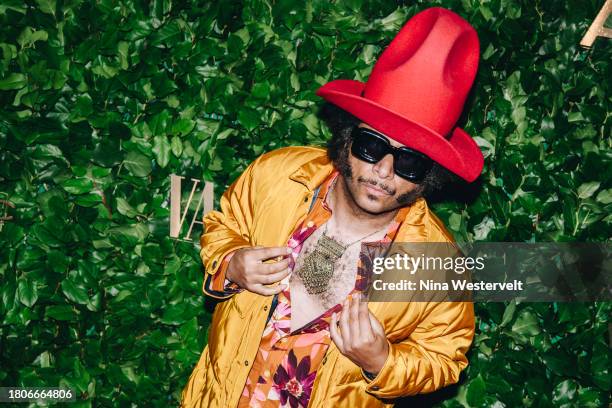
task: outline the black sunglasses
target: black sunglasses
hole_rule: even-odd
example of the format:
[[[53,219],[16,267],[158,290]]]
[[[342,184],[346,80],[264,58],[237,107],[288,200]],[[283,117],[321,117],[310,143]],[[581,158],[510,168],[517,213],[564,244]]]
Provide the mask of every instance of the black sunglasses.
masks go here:
[[[425,177],[433,165],[433,161],[428,157],[421,153],[404,146],[399,148],[392,146],[388,140],[380,134],[370,129],[356,126],[352,132],[352,140],[351,152],[354,156],[368,163],[374,163],[378,162],[388,154],[392,154],[394,159],[394,170],[397,175],[414,183],[420,183]]]

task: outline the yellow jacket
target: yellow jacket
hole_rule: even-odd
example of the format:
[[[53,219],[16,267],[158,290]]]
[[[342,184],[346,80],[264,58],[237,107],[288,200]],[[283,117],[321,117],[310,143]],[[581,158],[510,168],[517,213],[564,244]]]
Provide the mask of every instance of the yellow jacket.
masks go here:
[[[308,408],[349,407],[391,407],[394,398],[421,393],[427,393],[458,381],[459,374],[468,364],[465,354],[471,344],[474,332],[474,317],[473,304],[469,302],[389,302],[385,303],[371,303],[367,306],[385,328],[390,346],[389,356],[377,377],[371,381],[362,376],[361,369],[341,354],[332,342],[317,372]],[[306,217],[314,191],[333,170],[324,148],[299,146],[281,148],[259,156],[224,193],[220,201],[220,211],[211,211],[204,216],[205,232],[201,237],[201,257],[207,274],[216,274],[225,255],[239,248],[258,245],[267,246],[283,246],[299,223]],[[197,408],[232,408],[236,406],[261,340],[272,298],[244,291],[216,305],[209,328],[208,342],[182,393],[181,407]],[[455,242],[443,224],[428,207],[424,199],[420,198],[412,206],[396,235],[395,242]]]

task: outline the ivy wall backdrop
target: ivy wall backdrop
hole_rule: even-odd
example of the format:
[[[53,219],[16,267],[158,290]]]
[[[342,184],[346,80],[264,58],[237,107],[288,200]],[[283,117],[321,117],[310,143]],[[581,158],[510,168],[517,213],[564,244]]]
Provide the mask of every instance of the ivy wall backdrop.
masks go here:
[[[203,1],[143,0],[1,0],[0,5],[0,193],[3,221],[0,233],[0,386],[68,386],[77,391],[77,401],[69,407],[177,406],[182,389],[206,342],[211,308],[201,292],[203,273],[198,244],[202,225],[196,225],[190,242],[169,237],[170,174],[214,182],[216,207],[221,193],[259,154],[287,145],[324,145],[331,134],[317,115],[323,101],[313,93],[321,85],[335,78],[366,80],[378,55],[412,14],[431,6],[444,6],[467,18],[479,33],[482,53],[479,72],[461,125],[478,140],[486,158],[485,168],[477,186],[433,207],[459,241],[610,241],[612,216],[610,87],[612,42],[600,37],[588,51],[578,44],[605,1],[601,0],[446,0],[442,1],[294,0]],[[610,303],[477,303],[477,333],[460,383],[432,395],[407,400],[400,406],[479,407],[608,407],[611,386]]]

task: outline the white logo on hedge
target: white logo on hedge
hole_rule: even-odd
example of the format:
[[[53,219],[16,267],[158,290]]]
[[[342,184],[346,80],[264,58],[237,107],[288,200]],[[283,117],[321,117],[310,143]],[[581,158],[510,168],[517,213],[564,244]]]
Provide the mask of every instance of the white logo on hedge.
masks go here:
[[[612,38],[612,29],[604,27],[606,20],[612,11],[612,0],[607,0],[601,9],[582,39],[580,43],[581,46],[589,48],[592,46],[597,37],[603,37]]]
[[[0,200],[0,206],[4,207],[4,210],[2,215],[0,215],[0,232],[2,229],[3,225],[5,221],[9,221],[13,219],[13,216],[9,215],[8,214],[8,207],[15,208],[15,205],[11,202],[7,200],[1,199]],[[8,193],[0,193],[1,194],[6,197],[8,197]]]
[[[181,201],[182,193],[181,195],[182,180],[185,178],[171,173],[170,212],[170,237],[191,242],[191,236],[194,224],[199,224],[203,225],[202,219],[205,214],[213,209],[214,197],[214,185],[210,182],[203,182],[200,180],[191,178],[192,186],[188,199],[183,209]],[[182,237],[178,237],[183,229],[184,223],[200,183],[203,184],[196,207],[193,211],[191,222],[187,231]],[[199,215],[202,207],[202,216]]]

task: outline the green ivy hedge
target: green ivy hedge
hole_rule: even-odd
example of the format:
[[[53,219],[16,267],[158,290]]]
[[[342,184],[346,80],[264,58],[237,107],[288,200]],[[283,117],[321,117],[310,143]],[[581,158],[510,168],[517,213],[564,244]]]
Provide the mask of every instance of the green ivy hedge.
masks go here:
[[[434,208],[460,241],[609,241],[611,234],[610,102],[611,50],[609,39],[598,39],[590,51],[577,46],[604,0],[530,1],[506,0],[461,0],[405,2],[353,0],[330,2],[326,0],[177,1],[165,0],[5,0],[0,3],[0,194],[16,206],[0,232],[0,386],[69,386],[79,392],[79,406],[174,406],[205,343],[210,314],[201,291],[203,271],[196,244],[169,239],[169,177],[171,173],[215,182],[216,199],[258,154],[286,145],[323,144],[331,135],[316,115],[322,101],[314,93],[321,84],[336,78],[366,79],[378,55],[410,15],[435,4],[452,9],[469,20],[480,34],[482,55],[480,69],[461,124],[474,136],[486,155],[485,170],[476,188],[456,195],[470,198],[436,203]],[[604,407],[609,403],[611,354],[608,342],[611,303],[510,303],[477,304],[478,325],[469,365],[457,386],[406,401],[409,406],[480,407]]]

